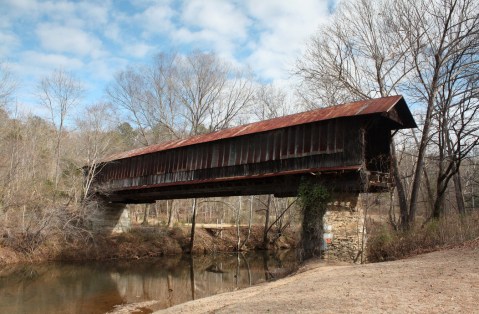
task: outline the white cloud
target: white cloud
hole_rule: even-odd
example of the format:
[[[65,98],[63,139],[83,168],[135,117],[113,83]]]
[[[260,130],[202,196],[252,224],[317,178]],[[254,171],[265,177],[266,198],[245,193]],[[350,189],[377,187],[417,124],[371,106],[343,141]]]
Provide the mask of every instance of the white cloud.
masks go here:
[[[84,66],[84,62],[78,58],[73,58],[60,54],[52,54],[44,53],[33,51],[27,51],[22,53],[20,59],[18,63],[23,68],[21,73],[29,73],[29,75],[36,74],[44,75],[49,72],[55,69],[62,68],[71,71],[80,69]]]
[[[101,90],[117,71],[134,62],[143,63],[151,62],[150,57],[158,49],[178,49],[182,53],[188,50],[199,49],[205,51],[212,51],[237,66],[249,67],[263,80],[285,83],[289,78],[289,71],[305,46],[306,42],[316,30],[320,22],[327,17],[328,0],[304,0],[300,1],[286,0],[138,0],[126,3],[112,0],[1,0],[0,9],[3,14],[0,24],[0,57],[12,63],[12,70],[25,77],[20,80],[31,81],[46,74],[59,67],[73,71],[93,89]]]
[[[110,22],[107,28],[103,30],[103,35],[107,38],[115,42],[121,42],[122,38],[122,32],[120,26],[115,22]]]
[[[132,56],[136,58],[141,58],[147,56],[149,52],[153,51],[153,46],[143,43],[134,43],[129,45],[125,45],[123,48],[126,54]]]
[[[62,53],[70,53],[76,55],[98,57],[104,54],[101,41],[94,35],[77,28],[67,27],[58,24],[46,23],[42,23],[37,26],[36,33],[44,50]]]
[[[100,80],[107,81],[112,80],[117,71],[123,69],[130,64],[129,60],[123,58],[115,57],[110,58],[94,60],[84,65],[83,69],[86,77],[91,78],[96,80]],[[101,86],[97,86],[96,88],[100,87]]]
[[[130,20],[138,27],[142,27],[144,31],[144,36],[149,36],[153,34],[164,33],[172,30],[173,26],[171,19],[172,19],[175,13],[169,5],[168,3],[160,3],[152,6],[148,7],[142,12],[140,14],[136,14],[133,18],[129,17],[124,17],[124,22],[126,18]]]
[[[41,12],[48,16],[49,20],[58,21],[67,21],[72,19],[76,14],[75,14],[77,6],[74,2],[64,1],[48,1],[39,3]]]
[[[168,34],[173,42],[185,45],[190,45],[192,49],[198,49],[215,52],[221,57],[233,63],[238,63],[234,56],[236,52],[244,45],[248,35],[248,28],[251,22],[245,13],[244,8],[232,2],[217,0],[204,1],[199,0],[185,1],[183,5],[179,8],[178,17],[178,24],[174,30]]]
[[[294,64],[295,59],[299,57],[307,41],[316,30],[321,20],[327,19],[328,15],[327,4],[327,0],[318,0],[320,1],[308,0],[302,1],[300,6],[296,1],[284,1],[266,0],[260,1],[248,0],[247,7],[250,15],[255,22],[255,28],[260,30],[259,39],[254,48],[252,53],[248,58],[248,62],[254,66],[261,77],[272,80],[285,79],[289,76],[289,72]]]
[[[193,0],[191,1],[186,1],[181,17],[182,21],[194,29],[197,28],[204,31],[208,31],[216,34],[216,35],[228,37],[231,39],[238,38],[245,38],[247,34],[247,29],[246,29],[250,22],[240,7],[234,5],[233,3],[220,0],[212,0],[208,1],[198,0]]]
[[[102,25],[107,25],[110,20],[110,13],[113,9],[111,5],[110,1],[102,0],[104,1],[95,1],[87,2],[83,1],[78,4],[77,11],[83,20],[89,21],[92,23],[86,26],[88,26],[93,28]]]
[[[5,1],[4,3],[5,5],[9,5],[11,7],[15,10],[28,11],[35,11],[38,7],[38,2],[35,0],[3,0]]]
[[[7,58],[12,50],[19,45],[20,42],[17,36],[9,32],[4,32],[0,30],[0,60]]]

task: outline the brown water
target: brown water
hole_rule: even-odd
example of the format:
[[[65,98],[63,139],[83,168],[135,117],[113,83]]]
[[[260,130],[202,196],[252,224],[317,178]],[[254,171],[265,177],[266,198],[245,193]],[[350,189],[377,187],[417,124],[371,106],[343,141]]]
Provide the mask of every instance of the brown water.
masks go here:
[[[165,257],[158,259],[127,261],[75,263],[54,263],[30,265],[10,265],[0,269],[0,313],[104,313],[112,311],[120,305],[153,300],[158,301],[153,308],[157,309],[164,308],[191,300],[246,287],[285,276],[298,267],[293,251],[278,254],[260,253],[234,254],[226,254],[192,257]]]

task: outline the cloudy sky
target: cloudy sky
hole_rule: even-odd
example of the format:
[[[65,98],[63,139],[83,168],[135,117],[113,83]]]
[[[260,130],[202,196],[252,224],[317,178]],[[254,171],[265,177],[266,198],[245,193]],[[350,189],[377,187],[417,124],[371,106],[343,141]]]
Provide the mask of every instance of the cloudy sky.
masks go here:
[[[192,50],[212,51],[239,66],[250,66],[260,81],[284,83],[289,77],[288,73],[309,37],[314,33],[320,23],[326,22],[336,0],[159,0],[52,1],[30,0],[0,0],[0,60],[10,68],[19,83],[17,103],[31,109],[36,103],[32,95],[36,82],[55,69],[63,69],[71,72],[84,83],[87,91],[87,101],[99,101],[106,86],[111,80],[115,73],[127,66],[149,62],[156,53],[172,49],[185,53]]]

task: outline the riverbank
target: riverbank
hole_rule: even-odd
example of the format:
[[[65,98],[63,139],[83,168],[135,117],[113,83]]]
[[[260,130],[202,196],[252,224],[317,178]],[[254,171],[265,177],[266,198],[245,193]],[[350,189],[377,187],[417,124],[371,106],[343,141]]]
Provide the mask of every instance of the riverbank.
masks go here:
[[[276,313],[280,312],[363,313],[379,312],[400,313],[477,313],[477,297],[479,293],[479,238],[457,247],[429,253],[398,261],[358,265],[329,265],[320,260],[310,261],[294,275],[283,279],[238,291],[218,295],[185,303],[157,312],[159,313]]]
[[[102,260],[121,259],[139,259],[188,253],[190,237],[190,226],[180,226],[172,228],[160,227],[149,227],[135,226],[130,232],[110,235],[100,234],[92,235],[84,239],[68,239],[53,236],[34,249],[28,250],[23,246],[5,245],[6,241],[0,242],[0,265],[25,262],[64,261]],[[202,227],[201,225],[196,228],[195,243],[192,254],[205,254],[236,251],[237,241],[237,231],[235,227],[226,227],[221,229]],[[263,245],[263,228],[259,226],[253,226],[248,240],[242,250],[275,249],[284,249],[293,248],[297,242],[297,234],[291,230],[286,234],[270,242],[266,248]],[[240,227],[241,241],[247,239],[248,227]]]

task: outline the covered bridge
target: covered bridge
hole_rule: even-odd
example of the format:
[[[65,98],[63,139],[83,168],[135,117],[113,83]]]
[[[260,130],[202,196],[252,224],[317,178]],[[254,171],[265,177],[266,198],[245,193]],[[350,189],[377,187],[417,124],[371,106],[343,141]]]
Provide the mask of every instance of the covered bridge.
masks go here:
[[[146,203],[164,199],[261,194],[274,194],[278,196],[289,196],[296,195],[301,178],[315,176],[326,182],[333,189],[358,192],[384,189],[389,187],[388,175],[390,170],[390,145],[393,130],[417,127],[402,95],[348,103],[239,126],[207,134],[119,153],[102,161],[94,182],[94,190],[111,202],[122,203]]]

